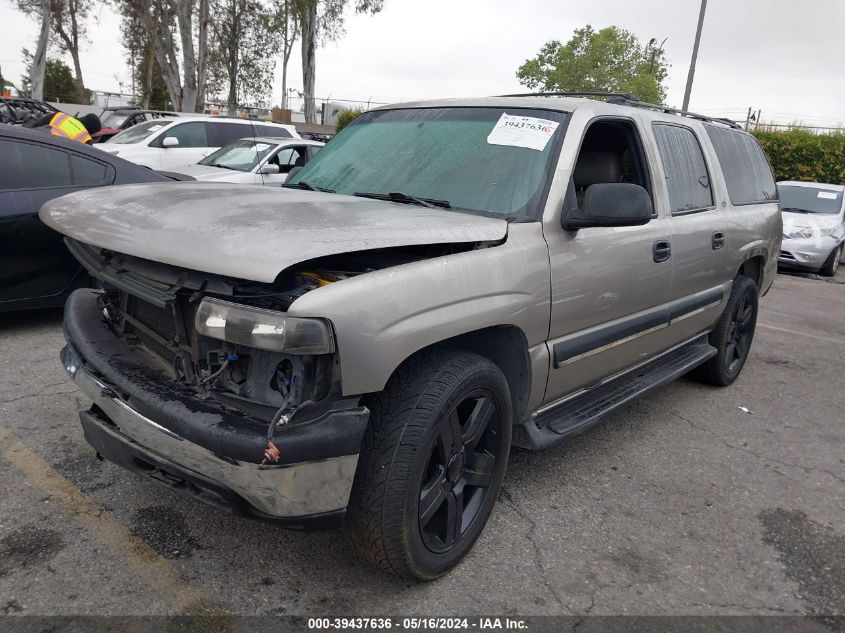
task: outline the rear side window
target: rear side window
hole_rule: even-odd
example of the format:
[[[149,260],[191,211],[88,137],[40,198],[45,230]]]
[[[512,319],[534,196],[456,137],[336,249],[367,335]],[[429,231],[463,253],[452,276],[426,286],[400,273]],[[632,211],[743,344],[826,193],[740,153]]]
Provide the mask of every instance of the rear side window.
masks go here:
[[[253,126],[244,124],[221,122],[213,122],[209,124],[209,146],[216,147],[221,147],[240,139],[245,138],[252,138],[256,136]]]
[[[104,164],[79,156],[71,154],[70,158],[72,173],[73,184],[76,186],[96,186],[105,184],[110,170]]]
[[[689,128],[666,124],[653,124],[653,131],[666,179],[670,205],[673,214],[705,209],[713,207],[713,198],[709,175],[701,147],[693,131]]]
[[[764,153],[757,141],[750,135],[738,130],[706,125],[707,132],[716,152],[727,187],[731,203],[735,205],[762,203],[777,200],[777,190],[772,172]]]
[[[291,134],[284,128],[264,125],[260,125],[256,127],[262,136],[285,138],[293,138]]]

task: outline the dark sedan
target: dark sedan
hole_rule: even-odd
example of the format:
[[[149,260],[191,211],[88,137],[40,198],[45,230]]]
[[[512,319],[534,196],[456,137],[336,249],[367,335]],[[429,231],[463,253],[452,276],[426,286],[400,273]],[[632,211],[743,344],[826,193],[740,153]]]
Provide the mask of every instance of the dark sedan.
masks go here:
[[[66,140],[37,129],[26,129],[16,126],[0,126],[0,252],[0,312],[22,309],[62,306],[69,292],[88,283],[87,274],[65,248],[61,235],[43,225],[37,215],[42,203],[68,193],[88,188],[130,183],[173,182],[170,178],[81,143]]]

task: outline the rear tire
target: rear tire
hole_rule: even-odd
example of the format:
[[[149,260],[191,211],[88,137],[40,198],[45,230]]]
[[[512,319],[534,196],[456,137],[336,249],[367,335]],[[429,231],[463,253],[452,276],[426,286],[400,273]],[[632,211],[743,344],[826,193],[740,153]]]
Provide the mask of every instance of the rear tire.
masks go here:
[[[348,509],[348,532],[355,549],[380,569],[404,577],[430,581],[447,572],[463,558],[481,533],[499,493],[510,448],[512,417],[510,393],[502,372],[488,358],[469,352],[436,351],[420,353],[400,366],[383,391],[368,402],[371,412]]]
[[[693,376],[703,382],[718,386],[726,386],[732,384],[739,375],[747,359],[753,339],[757,320],[759,290],[753,280],[744,276],[739,276],[734,281],[728,302],[716,326],[709,336],[709,343],[717,349],[717,355],[693,371]]]
[[[843,254],[843,244],[840,244],[836,249],[835,248],[819,271],[819,275],[827,277],[834,277],[839,267],[839,264]]]

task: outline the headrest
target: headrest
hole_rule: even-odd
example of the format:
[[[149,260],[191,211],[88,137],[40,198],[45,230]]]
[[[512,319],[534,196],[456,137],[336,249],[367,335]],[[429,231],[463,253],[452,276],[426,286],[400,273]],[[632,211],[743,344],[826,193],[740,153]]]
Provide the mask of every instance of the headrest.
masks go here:
[[[604,183],[618,183],[622,175],[622,165],[619,155],[611,151],[587,151],[581,153],[576,164],[574,172],[574,182],[576,187],[585,188],[593,184]]]

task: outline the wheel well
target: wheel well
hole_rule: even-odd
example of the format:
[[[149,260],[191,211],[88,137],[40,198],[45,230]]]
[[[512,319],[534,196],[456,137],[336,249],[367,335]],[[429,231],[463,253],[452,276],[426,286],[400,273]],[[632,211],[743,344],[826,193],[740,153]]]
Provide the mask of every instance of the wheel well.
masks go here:
[[[527,341],[522,330],[514,326],[494,326],[459,335],[439,342],[417,351],[414,355],[433,349],[443,349],[474,352],[489,359],[501,370],[508,384],[512,399],[514,420],[521,420],[526,409],[531,387],[531,372]]]
[[[757,255],[746,260],[740,267],[737,276],[744,276],[748,277],[754,281],[759,289],[761,289],[763,280],[762,278],[765,264],[765,260],[761,255]]]

